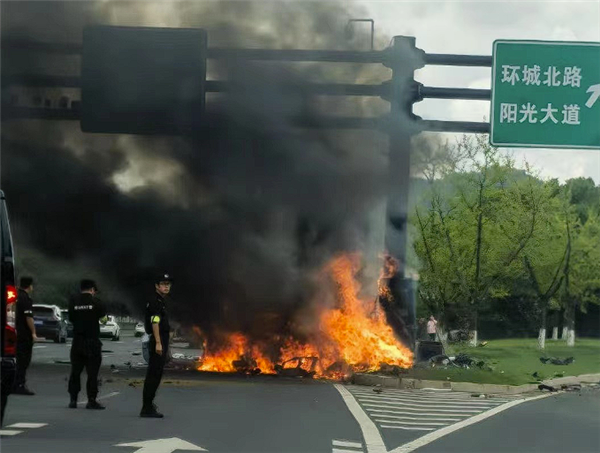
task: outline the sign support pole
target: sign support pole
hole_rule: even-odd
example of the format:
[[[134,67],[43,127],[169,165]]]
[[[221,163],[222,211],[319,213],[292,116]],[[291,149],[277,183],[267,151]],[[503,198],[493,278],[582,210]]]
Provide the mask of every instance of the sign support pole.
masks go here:
[[[394,329],[404,342],[414,348],[416,338],[416,301],[412,284],[406,273],[406,262],[408,238],[408,208],[410,177],[411,137],[419,131],[415,127],[415,118],[412,112],[412,105],[414,101],[414,71],[424,66],[423,59],[415,45],[415,37],[395,36],[390,49],[389,66],[392,70],[390,102],[391,106],[388,132],[389,136],[388,193],[386,215],[385,247],[388,260],[395,265],[388,267],[387,283],[390,291],[389,296],[381,302]]]

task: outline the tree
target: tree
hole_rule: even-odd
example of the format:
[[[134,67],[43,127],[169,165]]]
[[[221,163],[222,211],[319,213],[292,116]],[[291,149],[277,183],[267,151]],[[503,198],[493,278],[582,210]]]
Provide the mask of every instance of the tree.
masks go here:
[[[575,314],[577,310],[585,311],[589,303],[600,304],[600,214],[589,212],[585,224],[576,224],[574,228],[569,225],[569,242],[568,265],[565,274],[565,282],[566,290],[564,294],[564,300],[567,330],[567,346],[574,346],[575,340]]]
[[[586,178],[580,177],[567,180],[565,186],[569,194],[569,203],[574,206],[579,220],[582,224],[585,224],[589,216],[597,214],[600,212],[600,187],[596,186],[592,178]]]
[[[561,215],[561,204],[560,191],[556,179],[543,183],[546,194],[543,200],[539,215],[540,224],[524,251],[523,260],[523,270],[527,277],[535,294],[537,311],[539,315],[539,324],[538,345],[540,349],[544,349],[547,330],[547,315],[551,299],[555,296],[561,286],[564,279],[563,271],[568,251],[567,231]]]
[[[503,283],[518,272],[517,263],[540,223],[539,218],[549,193],[538,180],[526,171],[517,170],[512,160],[488,144],[486,136],[464,137],[458,145],[457,155],[464,156],[463,165],[454,166],[460,171],[451,171],[443,178],[432,183],[432,189],[424,206],[417,207],[413,220],[420,233],[420,237],[415,244],[415,250],[424,265],[420,273],[421,283],[421,299],[444,312],[450,303],[461,305],[469,311],[473,345],[477,343],[478,312],[482,305],[492,295],[497,296],[508,292]]]

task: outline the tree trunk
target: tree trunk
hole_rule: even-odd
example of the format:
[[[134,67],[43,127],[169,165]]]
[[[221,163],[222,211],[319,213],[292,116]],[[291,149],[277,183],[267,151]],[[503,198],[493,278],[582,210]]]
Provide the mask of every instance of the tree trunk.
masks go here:
[[[574,329],[570,329],[568,330],[567,339],[567,346],[572,347],[576,346],[575,345],[575,331]]]
[[[566,341],[567,339],[568,331],[568,327],[565,325],[562,330],[561,339]]]
[[[552,334],[552,340],[558,340],[558,327],[553,327]]]
[[[474,310],[471,329],[469,332],[470,342],[469,340],[469,345],[473,347],[476,347],[478,343],[478,314],[476,310]]]
[[[539,349],[545,349],[546,332],[547,318],[547,302],[543,299],[542,308],[541,325],[539,330],[538,341],[538,345]]]
[[[473,347],[476,347],[478,343],[478,331],[475,329],[476,330],[472,330],[469,332],[470,336],[470,340],[469,345]]]
[[[567,346],[573,347],[575,343],[575,308],[573,305],[571,300],[569,300],[565,312],[563,332],[563,339],[565,339],[567,343]]]
[[[575,315],[574,311],[575,311],[573,307],[571,307],[567,327],[567,346],[572,347],[574,347],[575,343]]]
[[[546,328],[545,327],[541,327],[539,330],[538,341],[538,348],[542,350],[545,349],[546,332]]]

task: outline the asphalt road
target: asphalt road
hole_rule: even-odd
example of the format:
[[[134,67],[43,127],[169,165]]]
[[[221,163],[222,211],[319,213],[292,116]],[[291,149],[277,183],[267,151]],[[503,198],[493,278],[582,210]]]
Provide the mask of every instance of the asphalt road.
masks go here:
[[[142,356],[142,349],[141,338],[135,337],[133,330],[122,330],[120,336],[120,341],[113,341],[109,338],[102,338],[103,348],[103,365],[108,366],[112,365],[118,367],[128,366],[139,367],[145,367],[145,363]],[[66,344],[58,344],[51,341],[44,341],[37,342],[34,346],[32,364],[70,364],[69,358],[71,339],[68,339]],[[189,348],[187,343],[175,343],[172,347],[172,352],[182,354],[186,356],[198,356],[201,352],[201,350]]]
[[[473,398],[470,394],[421,390],[384,390],[378,394],[371,388],[319,381],[263,376],[225,376],[186,370],[168,370],[156,401],[166,416],[163,420],[139,419],[144,368],[141,356],[139,340],[123,334],[121,342],[105,341],[104,365],[101,374],[103,384],[100,394],[108,410],[96,412],[84,409],[85,394],[80,395],[81,405],[77,410],[67,409],[68,346],[42,342],[34,352],[34,361],[29,373],[29,385],[38,393],[33,397],[11,395],[0,442],[2,453],[37,452],[41,453],[80,452],[163,453],[177,451],[246,452],[408,453],[457,452],[568,452],[584,453],[600,451],[600,390],[585,389],[581,392],[562,394],[532,401],[504,397]],[[187,355],[193,355],[194,351],[180,348]]]

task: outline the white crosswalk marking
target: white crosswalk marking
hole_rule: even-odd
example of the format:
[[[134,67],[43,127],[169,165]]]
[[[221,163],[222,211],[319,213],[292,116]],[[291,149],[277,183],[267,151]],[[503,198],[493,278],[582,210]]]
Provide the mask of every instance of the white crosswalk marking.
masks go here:
[[[437,428],[416,427],[398,426],[381,425],[382,428],[395,429],[411,430],[420,431],[433,431]]]
[[[364,453],[363,448],[363,443],[351,441],[347,440],[335,439],[332,442],[332,453]]]
[[[361,442],[355,442],[350,440],[340,439],[333,439],[331,442],[332,447],[331,448],[331,453],[364,453],[363,446]]]
[[[448,392],[420,390],[386,389],[376,392],[369,388],[348,386],[348,389],[361,406],[380,429],[396,429],[418,431],[433,431],[459,422],[513,400],[513,397],[491,398],[480,398],[464,392]]]
[[[333,446],[344,447],[350,447],[362,449],[362,444],[357,442],[346,441],[342,440],[333,440],[332,443]]]
[[[432,408],[425,408],[417,406],[413,407],[408,407],[402,404],[386,404],[380,403],[380,404],[369,402],[370,403],[364,402],[366,403],[360,405],[368,407],[374,407],[379,408],[383,407],[388,408],[394,408],[398,410],[402,410],[410,412],[422,412],[426,411],[440,413],[462,413],[463,415],[466,413],[478,413],[482,410],[464,409],[450,409],[446,408],[442,409]]]
[[[455,408],[459,408],[463,407],[468,408],[477,408],[484,409],[495,406],[495,404],[488,403],[484,404],[466,403],[455,402],[451,403],[445,402],[419,402],[419,400],[413,400],[409,401],[391,398],[383,398],[365,397],[361,397],[362,400],[367,401],[384,401],[389,404],[399,404],[408,406],[423,407],[429,407],[436,406],[434,407]]]

